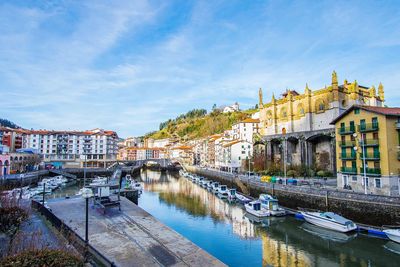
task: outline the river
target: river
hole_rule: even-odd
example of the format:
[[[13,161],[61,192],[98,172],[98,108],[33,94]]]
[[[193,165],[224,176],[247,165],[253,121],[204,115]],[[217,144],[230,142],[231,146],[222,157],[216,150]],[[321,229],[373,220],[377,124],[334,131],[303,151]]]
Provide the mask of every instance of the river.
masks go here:
[[[139,200],[139,205],[159,220],[190,240],[225,263],[230,266],[378,266],[399,266],[400,258],[400,244],[377,238],[356,233],[349,235],[328,231],[296,219],[290,216],[279,218],[270,218],[261,222],[255,222],[252,218],[248,218],[240,205],[234,205],[220,199],[210,192],[180,175],[171,175],[147,170],[140,173],[136,178],[144,183],[144,191]]]

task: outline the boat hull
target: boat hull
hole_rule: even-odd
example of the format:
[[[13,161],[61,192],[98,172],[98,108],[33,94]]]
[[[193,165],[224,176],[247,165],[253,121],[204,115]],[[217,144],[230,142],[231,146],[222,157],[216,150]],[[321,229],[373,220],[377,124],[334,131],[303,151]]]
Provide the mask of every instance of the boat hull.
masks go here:
[[[357,229],[357,225],[356,227],[355,223],[353,227],[349,227],[335,222],[330,221],[311,215],[306,212],[301,212],[301,213],[306,221],[307,222],[323,228],[324,228],[340,232],[345,233],[353,231]]]
[[[389,239],[397,243],[400,243],[400,231],[396,230],[393,230],[389,229],[387,230],[383,230],[383,231],[387,236]]]

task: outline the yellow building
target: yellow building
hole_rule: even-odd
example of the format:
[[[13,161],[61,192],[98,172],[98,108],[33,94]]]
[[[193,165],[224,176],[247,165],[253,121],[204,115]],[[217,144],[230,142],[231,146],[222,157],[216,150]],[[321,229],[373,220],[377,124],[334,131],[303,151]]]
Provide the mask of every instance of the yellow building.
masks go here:
[[[336,126],[336,138],[337,142],[336,149],[338,187],[351,189],[357,192],[364,192],[382,195],[398,196],[400,190],[399,186],[400,182],[399,174],[400,166],[399,147],[400,143],[400,108],[376,107],[357,105],[353,105],[330,123]]]
[[[335,171],[335,145],[334,126],[329,123],[337,117],[349,107],[355,104],[374,106],[383,106],[384,96],[384,91],[381,83],[378,88],[378,95],[374,86],[367,87],[359,85],[356,81],[350,83],[345,80],[343,84],[339,86],[336,72],[333,72],[330,85],[318,90],[312,90],[306,85],[303,95],[294,90],[288,90],[277,100],[274,95],[269,103],[263,103],[262,90],[259,91],[260,122],[260,132],[263,141],[266,146],[265,151],[267,157],[267,161],[283,164],[283,160],[286,164],[314,166],[318,170],[324,170]]]

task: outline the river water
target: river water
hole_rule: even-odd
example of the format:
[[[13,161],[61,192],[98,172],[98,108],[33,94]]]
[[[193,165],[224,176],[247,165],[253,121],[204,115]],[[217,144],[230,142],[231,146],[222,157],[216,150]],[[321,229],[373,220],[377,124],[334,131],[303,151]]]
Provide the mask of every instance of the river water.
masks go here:
[[[347,235],[325,230],[296,219],[290,216],[279,218],[270,218],[260,222],[246,216],[243,208],[239,205],[234,205],[220,199],[210,192],[187,179],[178,175],[163,174],[147,170],[140,173],[136,178],[144,183],[144,191],[139,200],[139,206],[170,227],[225,263],[230,266],[384,266],[400,266],[400,244],[390,241],[359,234]]]

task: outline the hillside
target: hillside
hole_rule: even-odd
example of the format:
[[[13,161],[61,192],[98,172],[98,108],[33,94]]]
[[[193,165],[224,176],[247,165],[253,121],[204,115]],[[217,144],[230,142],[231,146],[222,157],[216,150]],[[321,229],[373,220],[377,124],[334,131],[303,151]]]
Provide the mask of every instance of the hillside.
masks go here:
[[[176,138],[188,140],[198,138],[200,138],[219,133],[231,128],[233,124],[251,116],[251,114],[255,112],[255,110],[242,111],[230,113],[222,113],[215,109],[212,113],[191,117],[181,116],[174,120],[170,120],[161,124],[160,125],[160,130],[148,134],[145,136],[153,139],[172,138]]]
[[[6,119],[4,119],[0,118],[0,126],[12,128],[17,129],[15,128],[20,128],[19,126],[12,122]]]

